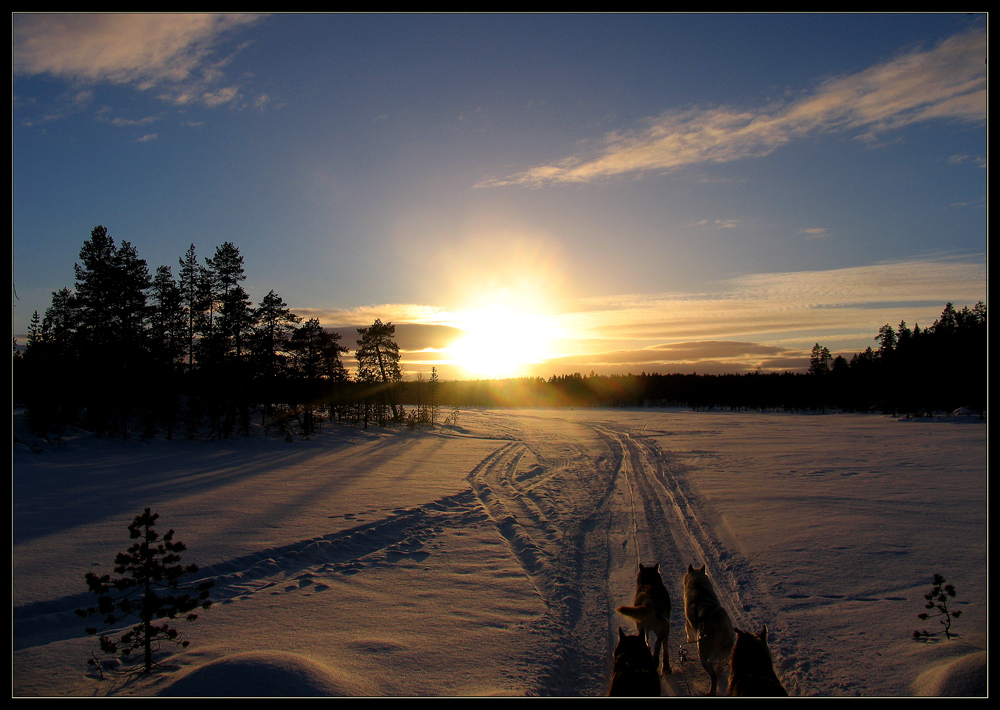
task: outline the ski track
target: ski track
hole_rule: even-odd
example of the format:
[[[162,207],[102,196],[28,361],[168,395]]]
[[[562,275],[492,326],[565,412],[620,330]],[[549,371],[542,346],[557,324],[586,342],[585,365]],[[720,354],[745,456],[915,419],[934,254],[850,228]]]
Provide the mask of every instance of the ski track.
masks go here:
[[[505,442],[468,473],[469,489],[416,507],[395,509],[380,519],[340,531],[260,551],[201,569],[198,578],[214,580],[213,601],[218,604],[236,603],[258,593],[278,594],[302,589],[325,590],[324,578],[355,575],[370,567],[389,565],[404,559],[425,560],[428,540],[445,530],[490,520],[544,603],[545,615],[523,629],[538,636],[544,651],[537,654],[541,695],[604,695],[619,625],[631,631],[632,622],[613,611],[619,604],[631,602],[637,562],[658,563],[673,603],[670,640],[665,644],[674,672],[663,677],[664,695],[697,695],[707,691],[708,679],[697,660],[697,648],[684,643],[681,579],[689,564],[707,564],[719,595],[736,625],[755,628],[774,619],[750,562],[726,550],[713,531],[710,517],[684,477],[684,468],[639,428],[621,432],[599,423],[544,420],[536,437],[529,429],[503,431]],[[80,619],[72,611],[92,603],[92,595],[85,593],[13,608],[14,650],[79,636]],[[576,427],[595,436],[586,441],[549,430],[544,422]],[[780,656],[795,658],[793,649],[779,640],[775,645]],[[783,675],[808,673],[807,666],[780,670]],[[719,679],[720,693],[725,691],[726,672]]]
[[[277,547],[264,549],[245,556],[201,568],[189,585],[209,579],[215,583],[211,595],[214,604],[229,604],[259,592],[279,593],[310,587],[314,592],[326,589],[321,577],[333,575],[354,575],[369,567],[390,565],[404,559],[422,560],[427,558],[426,542],[434,535],[449,527],[464,527],[486,518],[470,490],[419,506],[394,510],[386,517],[345,530]],[[94,604],[90,592],[42,602],[13,607],[14,650],[79,636],[81,621],[73,610]]]

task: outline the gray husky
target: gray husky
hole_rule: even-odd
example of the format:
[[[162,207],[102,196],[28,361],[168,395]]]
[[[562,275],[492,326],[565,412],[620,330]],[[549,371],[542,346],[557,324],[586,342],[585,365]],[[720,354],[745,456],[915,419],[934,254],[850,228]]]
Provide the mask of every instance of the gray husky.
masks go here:
[[[718,677],[724,662],[728,661],[735,641],[735,634],[730,617],[722,605],[712,583],[707,574],[704,564],[699,570],[690,565],[683,579],[687,642],[692,643],[697,641],[701,663],[711,679],[711,687],[708,694],[714,696],[716,692]]]
[[[639,633],[645,640],[649,631],[654,633],[656,637],[653,653],[654,663],[659,664],[661,647],[663,652],[662,671],[667,674],[671,673],[668,655],[669,618],[671,610],[671,601],[658,569],[658,563],[648,567],[643,566],[640,562],[636,579],[636,589],[633,606],[622,606],[617,608],[617,612],[634,620]]]

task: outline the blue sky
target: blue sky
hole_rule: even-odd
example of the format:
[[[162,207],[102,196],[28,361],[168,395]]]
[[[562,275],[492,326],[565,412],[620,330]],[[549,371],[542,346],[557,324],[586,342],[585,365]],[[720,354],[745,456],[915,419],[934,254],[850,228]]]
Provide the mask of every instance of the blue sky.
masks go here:
[[[883,323],[929,326],[947,301],[971,306],[986,295],[986,17],[960,14],[343,15],[13,15],[12,130],[13,333],[22,343],[32,311],[45,312],[54,290],[71,285],[80,247],[97,223],[134,246],[151,267],[173,266],[193,242],[202,258],[229,240],[244,254],[249,295],[257,302],[272,288],[299,314],[344,329],[382,320],[396,322],[408,375],[438,370],[451,377],[572,372],[734,371],[802,368],[815,341],[848,355],[868,346]]]

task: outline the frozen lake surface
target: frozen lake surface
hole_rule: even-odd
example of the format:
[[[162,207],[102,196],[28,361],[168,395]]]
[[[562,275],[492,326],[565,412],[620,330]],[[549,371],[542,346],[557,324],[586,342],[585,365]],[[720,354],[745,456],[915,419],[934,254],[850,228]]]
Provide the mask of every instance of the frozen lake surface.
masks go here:
[[[778,675],[791,696],[984,695],[987,640],[987,426],[974,415],[910,421],[875,415],[693,412],[685,410],[552,409],[548,410],[462,410],[456,426],[414,431],[327,426],[309,441],[257,436],[220,441],[106,440],[82,434],[53,447],[25,435],[16,412],[13,463],[13,695],[137,695],[604,695],[618,628],[634,629],[614,608],[632,601],[636,564],[658,562],[674,604],[668,648],[674,673],[661,680],[664,695],[703,695],[710,681],[684,640],[681,579],[689,564],[705,564],[736,626],[755,631],[767,624]],[[163,654],[164,669],[150,677],[95,676],[85,662],[98,645],[72,610],[94,603],[84,584],[85,572],[110,573],[115,555],[129,545],[127,526],[147,505],[160,515],[158,530],[173,528],[188,548],[182,559],[215,581],[214,606],[193,623],[175,623],[192,644]],[[915,643],[911,633],[937,624],[917,620],[935,572],[956,586],[954,638]]]

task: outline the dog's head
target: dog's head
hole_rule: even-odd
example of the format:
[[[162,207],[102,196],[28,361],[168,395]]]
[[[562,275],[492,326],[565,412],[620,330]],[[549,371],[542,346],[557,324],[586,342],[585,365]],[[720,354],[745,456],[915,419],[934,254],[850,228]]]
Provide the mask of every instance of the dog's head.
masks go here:
[[[624,657],[632,657],[637,654],[648,656],[652,658],[650,650],[644,634],[629,635],[625,633],[623,629],[619,626],[618,635],[618,641],[614,652],[615,658]]]
[[[762,671],[768,671],[772,669],[772,657],[767,640],[768,632],[767,626],[765,624],[759,633],[746,632],[734,627],[736,637],[731,656],[731,668],[739,667],[746,670],[755,669]]]
[[[687,572],[684,577],[685,584],[686,583],[697,578],[707,578],[707,573],[706,566],[704,563],[700,568],[696,568],[689,563]]]
[[[636,579],[638,584],[651,583],[662,580],[658,567],[658,562],[650,566],[645,566],[639,562],[637,575]]]

